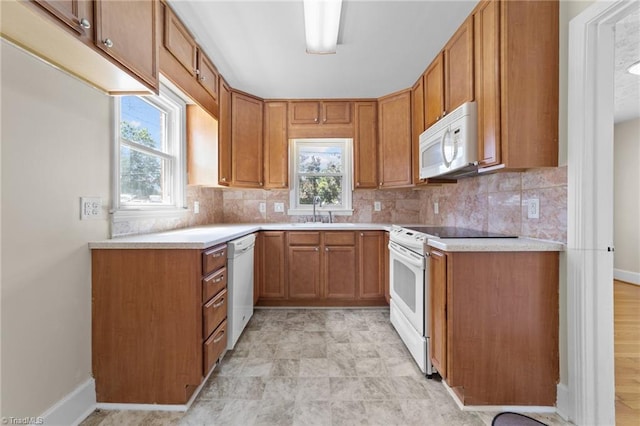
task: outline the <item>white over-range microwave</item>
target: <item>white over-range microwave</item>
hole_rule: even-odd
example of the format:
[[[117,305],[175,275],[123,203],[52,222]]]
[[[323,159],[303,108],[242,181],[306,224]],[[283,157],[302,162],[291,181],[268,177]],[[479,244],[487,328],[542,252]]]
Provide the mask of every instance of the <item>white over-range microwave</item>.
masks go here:
[[[419,174],[421,179],[434,177],[447,178],[456,178],[476,174],[478,167],[477,120],[477,107],[475,102],[467,102],[445,116],[421,134],[419,140]]]

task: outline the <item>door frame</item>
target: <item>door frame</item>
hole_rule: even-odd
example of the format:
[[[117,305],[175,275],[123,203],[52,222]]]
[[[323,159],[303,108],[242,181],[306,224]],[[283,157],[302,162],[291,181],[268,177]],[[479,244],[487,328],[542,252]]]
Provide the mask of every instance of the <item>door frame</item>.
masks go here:
[[[568,236],[567,259],[567,336],[568,388],[558,385],[558,412],[578,425],[615,425],[615,393],[613,335],[613,191],[614,31],[615,23],[628,14],[639,3],[626,0],[598,1],[573,19],[569,24],[568,107]]]

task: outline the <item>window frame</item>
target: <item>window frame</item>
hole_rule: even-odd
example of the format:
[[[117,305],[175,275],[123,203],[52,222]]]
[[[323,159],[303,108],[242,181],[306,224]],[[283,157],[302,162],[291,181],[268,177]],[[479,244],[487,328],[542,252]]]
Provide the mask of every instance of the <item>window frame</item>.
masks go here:
[[[123,143],[121,136],[120,122],[121,118],[121,96],[113,97],[113,121],[112,182],[112,212],[115,220],[120,219],[125,220],[138,217],[173,217],[186,213],[186,185],[187,181],[186,160],[186,103],[182,96],[176,93],[161,83],[159,95],[137,97],[166,113],[167,148],[165,152],[161,153],[154,149],[143,147],[140,151],[146,153],[151,153],[170,163],[172,204],[121,204],[120,171],[120,150],[123,145],[131,146],[131,142]]]
[[[299,196],[298,193],[299,189],[298,156],[298,147],[303,146],[316,146],[321,147],[336,146],[341,146],[343,151],[343,172],[342,207],[338,208],[334,207],[324,207],[316,206],[316,212],[327,212],[331,211],[333,215],[353,215],[353,210],[352,206],[353,194],[353,138],[298,138],[290,140],[289,147],[289,166],[291,187],[290,190],[290,199],[288,215],[310,215],[313,211],[313,205],[298,205]]]

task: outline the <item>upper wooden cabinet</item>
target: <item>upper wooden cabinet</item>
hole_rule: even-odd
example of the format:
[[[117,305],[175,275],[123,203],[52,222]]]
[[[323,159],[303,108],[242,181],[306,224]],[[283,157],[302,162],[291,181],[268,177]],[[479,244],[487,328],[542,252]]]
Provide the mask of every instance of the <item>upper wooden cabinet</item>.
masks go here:
[[[217,167],[216,161],[218,156],[218,122],[207,112],[198,105],[188,105],[186,115],[187,159],[187,176],[189,185],[196,185],[215,186],[218,182],[218,176],[216,175]]]
[[[380,98],[378,104],[379,148],[379,188],[385,188],[411,186],[413,182],[412,167],[411,121],[411,90],[408,89],[397,93]]]
[[[232,103],[231,94],[231,90],[224,80],[220,79],[220,93],[219,118],[218,129],[219,133],[218,138],[218,181],[220,185],[229,186],[232,180],[231,167],[232,169],[231,146],[231,135],[232,131],[231,116],[231,107]]]
[[[449,112],[466,102],[474,100],[473,63],[473,19],[471,15],[459,28],[447,43],[441,52],[428,67],[424,74],[425,84],[425,130]]]
[[[282,189],[288,187],[288,149],[287,126],[287,102],[277,101],[270,102],[264,102],[264,187],[270,189]]]
[[[95,0],[95,43],[97,47],[124,66],[157,92],[159,87],[158,44],[156,25],[159,4],[157,0],[133,1],[128,2],[101,0]]]
[[[377,143],[377,102],[354,102],[354,185],[356,189],[375,188],[378,186],[377,169],[378,162]]]
[[[422,75],[411,89],[412,125],[412,155],[413,183],[416,184],[422,183],[425,179],[420,179],[419,174],[419,138],[421,133],[426,129],[425,124],[425,110],[424,106],[425,102],[424,91],[424,78]]]
[[[198,46],[193,37],[188,30],[177,17],[169,7],[164,11],[164,23],[163,40],[164,46],[176,59],[184,68],[184,69],[194,77],[197,72],[197,56]]]
[[[198,81],[208,94],[212,96],[216,102],[218,99],[218,82],[219,74],[216,68],[203,51],[198,48],[197,61],[197,77]]]
[[[239,187],[252,187],[259,188],[263,187],[263,100],[241,93],[232,91],[231,96],[231,165],[232,185]]]
[[[482,0],[473,12],[474,23],[475,67],[475,88],[478,110],[479,159],[481,167],[517,169],[557,166],[558,146],[558,90],[559,6],[557,1],[514,2],[493,0]]]
[[[347,124],[351,123],[351,103],[343,101],[291,101],[290,107],[289,123],[293,125],[308,124]]]
[[[89,0],[74,0],[60,1],[34,0],[35,3],[39,5],[50,13],[82,39],[89,40],[93,40],[93,2]]]

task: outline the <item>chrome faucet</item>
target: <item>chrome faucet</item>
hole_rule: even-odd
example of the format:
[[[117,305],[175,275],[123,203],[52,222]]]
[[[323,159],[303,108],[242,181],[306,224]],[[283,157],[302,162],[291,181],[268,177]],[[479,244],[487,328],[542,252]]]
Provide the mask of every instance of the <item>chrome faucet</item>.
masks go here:
[[[319,195],[318,197],[317,195],[313,197],[313,221],[315,224],[316,220],[316,205],[321,203],[321,199]]]

